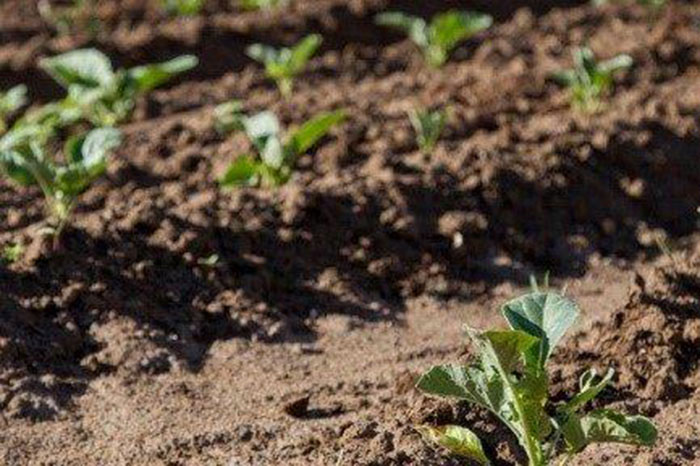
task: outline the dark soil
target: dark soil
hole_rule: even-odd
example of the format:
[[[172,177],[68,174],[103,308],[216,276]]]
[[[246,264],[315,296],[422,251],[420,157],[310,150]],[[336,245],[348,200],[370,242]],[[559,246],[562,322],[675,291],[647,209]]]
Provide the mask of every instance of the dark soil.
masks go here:
[[[102,1],[96,12],[104,29],[93,37],[84,27],[61,37],[38,16],[32,2],[6,0],[0,7],[0,89],[25,81],[37,103],[60,97],[63,91],[37,68],[39,58],[80,46],[97,46],[124,67],[193,52],[202,60],[198,69],[139,101],[133,122],[123,127],[126,138],[104,177],[83,195],[75,219],[56,252],[48,252],[36,234],[43,220],[41,193],[0,181],[0,246],[22,242],[27,251],[18,263],[0,265],[0,407],[7,424],[0,436],[0,457],[8,464],[460,464],[423,444],[411,426],[419,422],[462,422],[485,434],[488,450],[505,464],[518,462],[520,453],[487,416],[469,407],[426,399],[411,387],[416,376],[435,362],[465,358],[461,323],[499,324],[496,307],[519,291],[530,275],[548,272],[586,309],[585,319],[555,360],[555,390],[570,393],[578,375],[589,366],[614,366],[619,376],[601,402],[655,417],[661,438],[653,450],[614,446],[588,449],[577,464],[696,464],[700,461],[699,326],[700,272],[695,210],[700,203],[700,5],[677,0],[655,15],[637,5],[588,6],[588,2],[556,1],[471,2],[496,17],[495,27],[462,45],[442,71],[429,71],[412,43],[373,24],[372,15],[389,7],[429,15],[462,2],[299,0],[277,13],[243,13],[223,1],[211,1],[204,15],[188,19],[166,18],[153,2]],[[279,190],[219,191],[214,180],[235,156],[249,149],[244,136],[222,136],[212,128],[212,106],[236,98],[250,111],[272,108],[286,125],[297,125],[318,112],[345,107],[351,118],[304,159],[291,182]],[[602,59],[628,52],[635,60],[598,116],[585,116],[570,110],[566,93],[546,79],[553,70],[571,65],[571,50],[588,43]],[[322,32],[326,42],[287,102],[243,52],[249,43],[288,44],[311,32]],[[450,125],[432,156],[418,152],[406,112],[419,105],[449,105]],[[681,250],[674,262],[658,257],[659,238]],[[220,259],[211,266],[203,260],[215,254]]]

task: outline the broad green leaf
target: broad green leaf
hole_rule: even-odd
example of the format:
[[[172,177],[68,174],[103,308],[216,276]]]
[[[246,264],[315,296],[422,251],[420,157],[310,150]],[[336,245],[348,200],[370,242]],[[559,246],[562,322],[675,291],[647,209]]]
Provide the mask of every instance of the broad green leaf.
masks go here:
[[[177,76],[197,66],[198,60],[195,56],[189,55],[184,55],[162,63],[140,66],[130,69],[128,72],[129,77],[136,83],[138,93],[145,93],[158,87]]]
[[[619,443],[648,446],[652,446],[655,442],[657,437],[657,429],[649,419],[643,416],[630,416],[615,412],[611,410],[604,409],[595,411],[580,417],[575,414],[571,415],[562,427],[562,432],[568,450],[575,453],[580,451],[588,445],[594,443]]]
[[[429,36],[428,26],[425,20],[421,18],[405,14],[401,12],[387,12],[376,15],[375,20],[376,24],[383,26],[394,28],[407,34],[412,41],[422,48],[428,48],[430,39]]]
[[[235,161],[230,164],[226,172],[219,180],[219,184],[225,188],[229,188],[248,185],[249,186],[257,184],[259,176],[259,172],[260,164],[251,155],[244,155],[238,157]]]
[[[477,435],[470,430],[464,427],[454,425],[450,425],[439,427],[433,427],[424,425],[415,427],[421,435],[427,440],[446,448],[454,454],[473,460],[482,465],[489,465],[490,463],[484,451],[480,440]]]
[[[285,156],[284,149],[280,140],[276,137],[268,137],[263,150],[261,153],[261,159],[265,165],[272,169],[276,170],[281,168],[285,162]]]
[[[275,114],[269,111],[264,111],[253,116],[245,118],[243,122],[246,134],[259,151],[264,151],[268,138],[279,138],[281,131],[280,123]]]
[[[104,167],[108,154],[119,146],[121,142],[121,134],[119,130],[112,128],[99,128],[93,130],[88,133],[83,141],[81,148],[82,159],[81,162],[85,169],[92,173],[95,170],[104,171]]]
[[[90,88],[95,87],[105,87],[110,85],[114,79],[114,74],[111,63],[108,57],[96,49],[79,49],[46,59],[44,59],[40,62],[40,66],[46,71],[58,82],[66,88],[73,85],[77,85]]]
[[[25,186],[36,185],[36,180],[34,176],[25,164],[21,154],[13,150],[0,150],[0,167],[7,176],[18,184]]]
[[[577,411],[587,403],[595,398],[610,382],[614,374],[614,370],[609,369],[603,378],[597,379],[597,373],[595,369],[590,369],[583,374],[579,381],[579,392],[569,401],[560,407],[558,411],[565,413],[569,413]]]
[[[296,75],[302,71],[310,59],[316,52],[321,45],[323,40],[319,34],[312,34],[307,36],[303,39],[291,49],[291,55],[287,64],[289,75]]]
[[[556,293],[550,292],[534,292],[515,299],[505,304],[502,309],[503,314],[512,329],[521,330],[540,339],[540,345],[537,351],[540,364],[543,367],[555,346],[578,317],[579,313],[578,308],[574,302]]]
[[[329,132],[332,127],[341,122],[347,117],[343,110],[336,111],[322,114],[313,118],[305,123],[297,130],[293,133],[288,144],[291,152],[296,156],[303,154],[313,146],[324,136]]]
[[[490,27],[493,22],[493,18],[489,15],[473,12],[448,11],[435,16],[431,22],[430,26],[431,42],[447,52],[450,51],[462,41],[481,31]]]
[[[490,403],[475,388],[475,384],[483,375],[475,377],[470,371],[470,367],[456,365],[455,364],[435,366],[421,376],[415,387],[428,394],[444,397],[452,397],[466,400],[489,408]]]

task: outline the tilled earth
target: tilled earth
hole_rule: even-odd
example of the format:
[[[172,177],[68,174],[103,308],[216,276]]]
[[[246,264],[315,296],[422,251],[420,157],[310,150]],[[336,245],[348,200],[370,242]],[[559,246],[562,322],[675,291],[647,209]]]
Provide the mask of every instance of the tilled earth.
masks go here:
[[[21,242],[27,250],[20,262],[0,266],[0,405],[5,423],[0,435],[0,458],[7,464],[300,464],[336,465],[461,464],[424,444],[412,427],[417,423],[464,423],[483,433],[490,453],[505,465],[522,460],[510,437],[485,414],[470,407],[425,398],[413,389],[414,378],[434,363],[469,358],[461,324],[501,325],[497,306],[521,291],[529,276],[546,272],[583,306],[584,318],[554,359],[554,395],[571,394],[579,374],[588,367],[614,367],[619,375],[599,403],[654,417],[661,439],[653,449],[612,446],[588,448],[576,464],[692,465],[700,463],[700,254],[695,211],[700,202],[700,4],[676,1],[656,14],[636,5],[593,6],[572,1],[469,2],[469,7],[494,14],[496,25],[460,47],[442,71],[427,70],[411,42],[373,25],[373,15],[390,7],[427,15],[464,2],[298,0],[277,13],[244,13],[222,1],[211,1],[205,14],[188,20],[163,18],[155,2],[105,1],[94,13],[103,27],[95,36],[83,29],[59,36],[37,16],[33,2],[6,0],[0,7],[0,88],[25,81],[37,103],[61,97],[61,90],[36,67],[39,58],[83,46],[96,46],[124,67],[194,52],[202,62],[196,70],[138,102],[134,120],[122,128],[126,137],[106,175],[86,193],[58,251],[48,252],[36,235],[43,217],[40,193],[0,182],[0,245]],[[346,108],[350,119],[302,161],[291,183],[276,191],[248,189],[221,193],[214,181],[236,155],[249,149],[244,136],[222,136],[212,129],[214,104],[239,98],[248,112],[272,108],[287,125],[297,125],[318,112]],[[584,116],[570,111],[566,93],[546,79],[552,71],[571,65],[571,50],[586,43],[603,58],[626,52],[636,60],[598,116]],[[249,43],[289,44],[310,32],[322,32],[326,42],[286,102],[243,52]],[[419,154],[406,114],[413,106],[448,105],[450,125],[432,156]],[[658,240],[671,244],[672,256],[659,255]]]

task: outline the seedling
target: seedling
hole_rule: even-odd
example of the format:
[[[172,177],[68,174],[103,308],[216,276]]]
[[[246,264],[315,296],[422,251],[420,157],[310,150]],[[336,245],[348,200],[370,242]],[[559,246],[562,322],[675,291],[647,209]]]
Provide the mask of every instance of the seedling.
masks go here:
[[[252,186],[277,187],[287,182],[290,178],[297,159],[311,148],[336,125],[345,120],[345,111],[340,110],[333,112],[321,114],[304,123],[300,128],[288,135],[285,142],[282,142],[280,123],[273,113],[266,111],[250,117],[241,117],[240,124],[257,151],[257,155],[241,155],[231,164],[226,172],[219,180],[220,185],[225,188],[230,188],[242,186]]]
[[[205,4],[206,0],[162,0],[163,7],[168,14],[178,16],[194,16],[200,13]]]
[[[24,85],[18,85],[1,94],[0,92],[0,134],[6,133],[7,128],[6,118],[27,104],[27,87]]]
[[[97,126],[113,126],[127,119],[131,114],[137,96],[144,94],[165,83],[180,74],[193,68],[198,62],[195,56],[181,56],[170,61],[114,71],[108,57],[96,49],[79,49],[41,61],[41,67],[66,89],[68,94],[62,105],[67,108],[74,108],[80,111],[81,116]]]
[[[240,0],[239,5],[245,10],[266,10],[278,8],[283,6],[287,4],[289,0]]]
[[[57,31],[59,35],[67,35],[73,32],[87,31],[92,37],[98,32],[100,23],[95,11],[95,5],[93,0],[73,0],[66,5],[62,6],[53,6],[50,0],[40,0],[37,5],[39,14],[44,21],[50,25]]]
[[[667,4],[667,0],[636,0],[637,4],[647,7],[653,10],[659,10]],[[604,4],[612,3],[611,0],[592,0],[591,3],[596,6],[606,5]],[[619,4],[619,0],[615,2]]]
[[[223,134],[244,129],[242,121],[245,117],[242,113],[242,106],[240,102],[236,100],[232,100],[219,105],[214,110],[214,124],[216,131]]]
[[[634,62],[629,55],[619,55],[609,60],[597,63],[593,53],[589,48],[580,48],[574,52],[574,68],[558,72],[553,75],[553,79],[561,85],[570,88],[571,98],[574,105],[583,111],[591,113],[597,111],[601,108],[601,99],[613,89],[615,73],[630,68]]]
[[[419,379],[417,387],[428,394],[459,399],[476,404],[490,411],[512,431],[527,455],[529,466],[543,466],[551,464],[555,457],[562,454],[565,461],[591,443],[611,442],[650,446],[654,444],[657,436],[656,428],[648,418],[637,415],[624,415],[609,409],[596,409],[584,414],[580,410],[585,404],[595,398],[611,381],[614,372],[610,369],[602,378],[591,368],[580,377],[578,393],[569,401],[550,406],[546,364],[554,348],[580,314],[575,303],[557,293],[535,291],[505,304],[501,310],[511,330],[491,330],[482,332],[471,328],[466,329],[476,351],[477,361],[469,366],[445,365],[433,367]],[[446,426],[440,427],[422,426],[418,429],[426,437],[449,449],[454,453],[471,459],[481,464],[490,464],[480,440],[471,430],[460,426]]]
[[[247,52],[248,56],[257,61],[264,64],[266,75],[276,83],[281,93],[286,99],[292,95],[294,78],[302,72],[311,58],[319,48],[322,42],[322,37],[317,34],[311,34],[303,39],[297,44],[290,48],[277,49],[260,44],[255,44],[248,47]]]
[[[447,113],[444,109],[430,110],[423,109],[419,110],[414,109],[409,112],[409,118],[416,134],[417,142],[420,150],[426,154],[432,152],[446,125],[447,119]]]
[[[463,41],[468,39],[477,33],[486,29],[492,25],[494,19],[490,16],[476,12],[453,10],[434,16],[429,24],[422,18],[405,14],[401,12],[388,12],[377,15],[375,20],[378,25],[391,27],[403,32],[420,47],[429,66],[436,68],[442,66],[448,59],[452,51]]]
[[[108,155],[120,144],[121,136],[118,130],[111,128],[94,129],[85,135],[69,139],[65,145],[62,163],[47,155],[46,147],[40,143],[45,140],[43,133],[45,129],[38,125],[27,126],[11,131],[0,140],[0,166],[7,176],[18,184],[26,186],[37,185],[43,191],[46,201],[48,220],[47,232],[58,238],[71,215],[78,196],[96,179],[105,172]]]
[[[20,243],[12,243],[4,246],[0,255],[0,262],[3,262],[7,264],[11,264],[16,262],[20,260],[23,255],[25,251],[24,245]]]

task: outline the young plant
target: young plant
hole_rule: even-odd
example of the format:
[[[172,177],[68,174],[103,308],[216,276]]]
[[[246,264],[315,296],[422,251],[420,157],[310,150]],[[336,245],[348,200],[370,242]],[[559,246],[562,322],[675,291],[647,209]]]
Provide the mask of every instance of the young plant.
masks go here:
[[[257,151],[257,155],[241,155],[231,164],[225,173],[219,180],[220,185],[225,188],[230,188],[242,186],[252,186],[277,187],[287,182],[290,178],[297,159],[311,148],[336,125],[345,120],[345,111],[339,110],[316,116],[291,133],[283,143],[279,121],[273,113],[266,111],[250,117],[241,116],[238,124],[245,132]]]
[[[553,79],[561,85],[569,88],[573,104],[583,111],[591,113],[597,111],[601,108],[601,99],[613,89],[615,73],[630,68],[634,62],[629,55],[619,55],[609,60],[598,63],[592,51],[588,48],[580,48],[574,52],[574,68],[558,72],[553,75]]]
[[[39,14],[44,21],[50,25],[57,31],[59,35],[67,35],[76,32],[86,31],[92,36],[96,35],[100,26],[100,21],[96,14],[95,4],[94,0],[73,0],[66,5],[62,6],[53,6],[50,0],[40,0],[37,5]]]
[[[7,127],[6,118],[27,104],[27,87],[24,85],[18,85],[3,93],[0,91],[0,134],[6,133]]]
[[[478,405],[490,411],[511,430],[526,453],[529,466],[543,466],[551,464],[557,455],[564,454],[564,462],[591,443],[611,442],[650,446],[654,444],[657,434],[655,426],[645,417],[624,415],[609,409],[598,409],[585,413],[580,412],[584,405],[596,397],[612,379],[613,373],[610,369],[601,379],[592,368],[582,375],[579,382],[579,392],[570,400],[550,407],[546,364],[554,348],[579,315],[576,304],[557,293],[535,291],[504,304],[502,312],[511,329],[482,331],[468,328],[468,334],[474,345],[477,361],[469,366],[445,365],[433,367],[419,379],[417,387],[428,394],[459,399]],[[430,427],[422,426],[418,429],[428,438],[458,454],[469,458],[481,464],[490,464],[479,439],[470,429],[459,426]]]
[[[278,8],[283,6],[287,4],[289,0],[240,0],[239,3],[241,7],[245,10],[268,10]]]
[[[491,16],[477,12],[461,11],[449,11],[434,16],[429,25],[424,19],[399,12],[388,12],[377,15],[375,20],[378,25],[390,27],[402,31],[421,48],[428,64],[432,67],[440,67],[448,60],[449,56],[459,43],[486,29],[492,25],[493,21]]]
[[[430,110],[421,109],[421,110],[414,109],[409,112],[409,118],[416,134],[417,142],[420,150],[426,154],[432,152],[446,125],[447,119],[447,113],[444,109]]]
[[[248,56],[257,61],[264,64],[266,75],[276,83],[281,93],[286,99],[292,95],[294,78],[302,72],[311,58],[319,48],[322,42],[322,37],[317,34],[311,34],[303,39],[297,44],[290,48],[277,49],[260,44],[254,44],[248,47],[247,52]]]
[[[195,67],[198,61],[195,56],[181,56],[170,61],[114,71],[108,57],[96,49],[80,49],[40,61],[41,67],[66,89],[68,94],[62,103],[64,107],[77,109],[81,116],[97,126],[113,126],[125,120],[130,116],[134,106],[136,97],[146,93],[165,83],[178,75]]]
[[[243,129],[242,123],[244,116],[242,113],[242,106],[240,102],[236,100],[231,100],[215,107],[214,112],[214,126],[218,133],[224,134]]]
[[[194,16],[200,13],[206,2],[206,0],[162,0],[163,7],[168,14],[176,16]]]
[[[0,140],[0,167],[11,180],[23,186],[37,185],[43,191],[46,201],[48,220],[48,232],[58,238],[70,217],[78,196],[97,178],[105,172],[108,155],[120,144],[121,136],[118,130],[111,128],[94,129],[85,135],[69,139],[65,145],[62,163],[47,154],[46,145],[42,144],[45,140],[45,129],[38,125],[27,125],[10,132]]]

